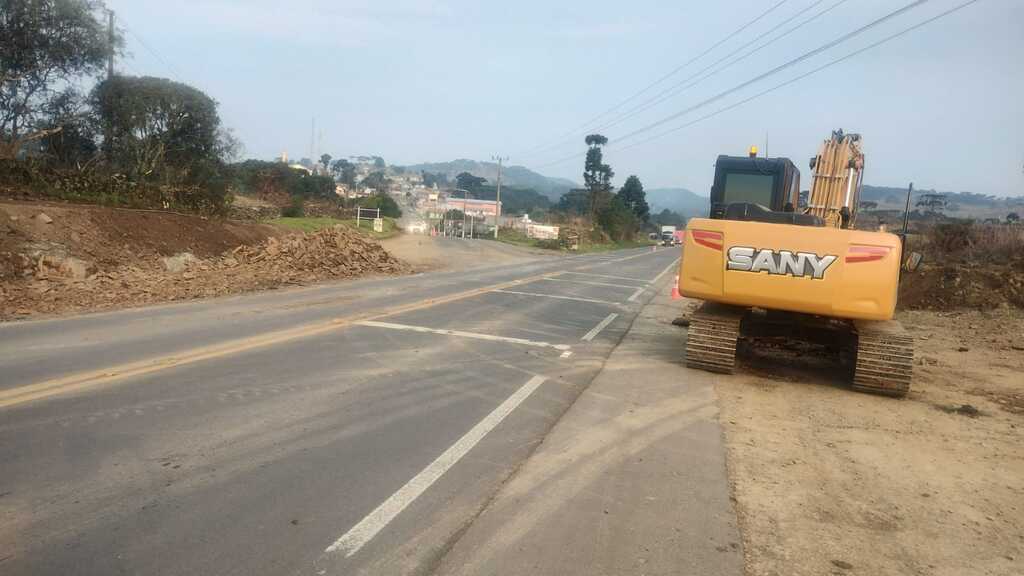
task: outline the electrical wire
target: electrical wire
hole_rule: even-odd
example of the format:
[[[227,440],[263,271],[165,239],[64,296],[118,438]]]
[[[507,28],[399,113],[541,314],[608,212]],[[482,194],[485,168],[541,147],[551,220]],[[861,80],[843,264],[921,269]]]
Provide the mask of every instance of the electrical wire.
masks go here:
[[[727,69],[776,42],[784,38],[806,25],[850,0],[840,0],[766,42],[748,51],[744,54],[721,67],[710,70],[718,64],[731,57],[780,27],[790,22],[800,15],[820,4],[824,0],[819,0],[803,11],[799,12],[770,30],[726,55],[685,80],[675,84],[639,106],[635,107],[609,123],[602,126],[596,130],[601,131],[619,124],[669,99]],[[701,75],[709,70],[708,74]]]
[[[526,156],[535,154],[563,144],[566,138],[577,135],[586,128],[640,96],[685,68],[744,31],[787,2],[789,0],[781,0],[772,6],[692,58],[674,68],[670,71],[613,106],[570,131],[559,137],[558,141],[552,144],[540,146],[524,152],[519,156]]]
[[[612,149],[616,151],[624,151],[652,141],[683,129],[733,109],[782,88],[795,83],[803,79],[856,56],[862,53],[882,45],[969,6],[980,0],[968,0],[921,22],[890,35],[793,78],[734,103],[671,129],[661,132],[651,137]],[[543,167],[557,164],[581,156],[576,154],[571,157],[564,158],[554,162],[539,167]]]
[[[174,78],[180,82],[182,82],[181,76],[176,68],[155,49],[148,44],[142,37],[131,29],[125,22],[123,18],[121,18],[122,25],[145,49],[165,66]]]
[[[658,94],[600,126],[591,130],[600,133],[623,122],[652,107],[671,98],[738,63],[768,46],[784,38],[799,29],[847,2],[849,0],[839,0],[777,36],[760,45],[720,67],[711,69],[741,51],[821,4],[824,0],[817,1],[727,54],[690,76],[660,92]],[[559,142],[559,147],[575,142],[575,138]],[[555,148],[555,144],[547,148]]]
[[[731,94],[791,67],[809,58],[849,40],[864,32],[908,11],[924,4],[931,0],[916,0],[906,5],[820,46],[802,54],[768,71],[684,109],[664,117],[615,139],[616,142],[641,134],[721,99]],[[543,167],[570,159],[580,157],[580,153],[540,166]]]

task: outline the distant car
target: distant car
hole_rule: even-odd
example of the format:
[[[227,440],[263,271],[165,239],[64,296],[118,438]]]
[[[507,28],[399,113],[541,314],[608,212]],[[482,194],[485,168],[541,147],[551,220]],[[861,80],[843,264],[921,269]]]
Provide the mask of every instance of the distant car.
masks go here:
[[[427,230],[427,226],[425,222],[415,222],[407,227],[407,232],[414,234],[425,234]]]

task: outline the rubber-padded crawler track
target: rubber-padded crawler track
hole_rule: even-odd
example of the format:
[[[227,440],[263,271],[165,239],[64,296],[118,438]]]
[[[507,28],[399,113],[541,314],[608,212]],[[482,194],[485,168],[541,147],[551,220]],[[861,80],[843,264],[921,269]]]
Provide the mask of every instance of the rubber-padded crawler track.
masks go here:
[[[714,372],[730,374],[734,371],[737,341],[740,333],[741,310],[713,303],[705,303],[691,315],[686,348],[686,362],[688,367]]]
[[[906,334],[898,322],[855,322],[858,340],[857,355],[853,384],[853,388],[859,391],[898,397],[905,396],[909,391],[913,376],[914,340],[912,336]]]

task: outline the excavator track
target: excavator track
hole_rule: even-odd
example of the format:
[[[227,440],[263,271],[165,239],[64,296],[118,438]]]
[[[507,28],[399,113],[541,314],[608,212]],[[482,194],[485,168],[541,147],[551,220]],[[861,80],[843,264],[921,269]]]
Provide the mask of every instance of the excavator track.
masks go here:
[[[855,326],[858,340],[856,361],[853,382],[853,388],[858,391],[898,397],[904,397],[909,391],[913,375],[914,345],[913,337],[905,333],[901,325],[896,321],[880,322],[856,321]]]
[[[688,367],[719,373],[730,374],[734,371],[737,343],[740,333],[740,326],[744,310],[719,304],[706,302],[691,315],[686,347],[686,362]]]

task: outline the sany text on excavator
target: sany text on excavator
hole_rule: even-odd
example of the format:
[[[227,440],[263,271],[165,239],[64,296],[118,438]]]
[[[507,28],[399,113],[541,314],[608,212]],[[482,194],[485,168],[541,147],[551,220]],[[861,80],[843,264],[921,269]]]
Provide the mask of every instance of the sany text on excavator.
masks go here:
[[[888,232],[855,230],[864,166],[860,135],[835,131],[811,161],[812,183],[805,204],[800,201],[800,172],[788,158],[758,158],[754,147],[748,157],[718,156],[708,218],[692,218],[687,226],[678,287],[683,295],[705,301],[691,317],[686,352],[687,366],[728,374],[734,370],[737,342],[744,336],[780,336],[826,343],[837,349],[852,371],[854,389],[902,397],[909,391],[913,373],[913,340],[893,318],[903,255],[902,237]]]

